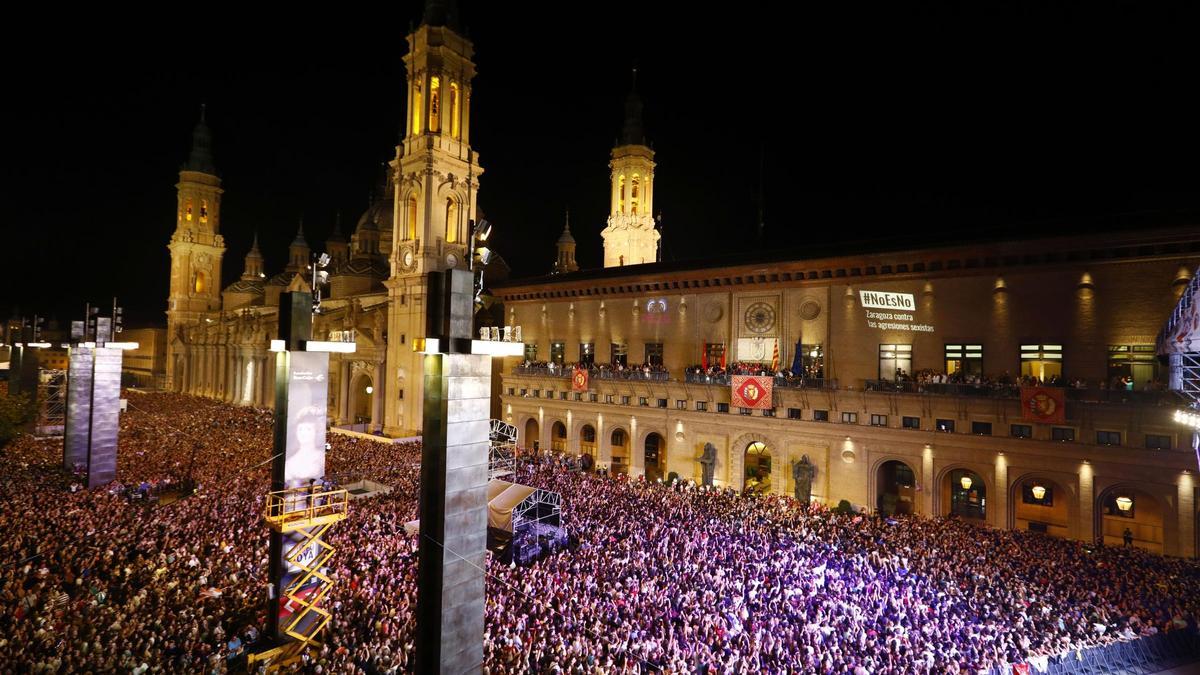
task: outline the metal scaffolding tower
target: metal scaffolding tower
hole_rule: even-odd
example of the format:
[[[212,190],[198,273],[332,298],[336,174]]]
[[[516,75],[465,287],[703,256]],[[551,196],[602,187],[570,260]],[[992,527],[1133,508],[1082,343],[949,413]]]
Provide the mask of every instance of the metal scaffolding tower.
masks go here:
[[[335,583],[325,572],[337,549],[326,540],[329,530],[347,516],[348,494],[344,489],[326,490],[320,485],[315,485],[275,491],[268,494],[264,514],[268,526],[285,536],[285,543],[290,545],[286,558],[293,574],[283,590],[284,611],[291,611],[285,618],[281,612],[282,632],[291,640],[271,650],[252,655],[249,662],[267,661],[270,673],[298,662],[309,648],[322,646],[317,637],[333,617],[321,604]]]
[[[38,374],[37,393],[37,419],[35,425],[35,433],[40,436],[61,436],[64,430],[66,407],[66,371],[57,369],[41,369]]]

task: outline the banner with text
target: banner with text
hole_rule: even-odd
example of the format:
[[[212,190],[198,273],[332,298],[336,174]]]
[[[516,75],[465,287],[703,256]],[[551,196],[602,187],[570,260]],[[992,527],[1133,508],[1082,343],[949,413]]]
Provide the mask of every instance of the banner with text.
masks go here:
[[[915,322],[913,313],[917,310],[914,294],[879,291],[859,290],[860,303],[865,310],[868,327],[883,330],[895,330],[915,332],[934,332],[934,326]]]
[[[764,410],[772,408],[773,378],[764,376],[744,376],[734,375],[731,381],[731,403],[733,407]]]
[[[1063,389],[1054,387],[1021,387],[1021,398],[1022,418],[1025,420],[1046,423],[1065,423],[1065,398]]]

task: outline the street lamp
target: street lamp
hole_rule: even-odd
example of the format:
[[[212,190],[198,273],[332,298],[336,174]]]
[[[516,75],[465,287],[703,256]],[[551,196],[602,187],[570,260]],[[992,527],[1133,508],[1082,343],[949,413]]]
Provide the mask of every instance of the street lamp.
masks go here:
[[[1036,484],[1031,488],[1031,492],[1034,498],[1039,501],[1044,499],[1046,492],[1046,487],[1042,485]]]
[[[1127,496],[1120,496],[1122,497],[1117,497],[1115,501],[1118,508],[1122,511],[1126,512],[1130,511],[1133,505],[1133,499]]]
[[[963,490],[970,490],[973,483],[973,481],[970,476],[965,475],[961,477],[960,483]]]

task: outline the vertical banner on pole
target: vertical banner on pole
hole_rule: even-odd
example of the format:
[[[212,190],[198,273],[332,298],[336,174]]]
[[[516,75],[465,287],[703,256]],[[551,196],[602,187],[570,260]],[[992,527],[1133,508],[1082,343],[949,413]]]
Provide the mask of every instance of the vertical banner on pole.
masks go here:
[[[118,349],[96,348],[93,371],[93,388],[91,406],[91,435],[88,459],[88,487],[93,488],[116,480],[117,442],[119,421],[120,387],[122,351]]]
[[[284,483],[287,488],[307,485],[310,480],[318,480],[324,477],[328,383],[328,364],[329,354],[325,352],[290,352],[289,357],[287,403],[287,448],[284,466]]]
[[[63,465],[66,470],[73,471],[79,468],[86,470],[88,462],[88,450],[90,431],[93,353],[91,348],[80,346],[71,348],[69,355],[67,389],[67,405],[64,436],[64,450]]]
[[[328,381],[328,353],[291,351],[278,354],[277,366],[277,387],[276,434],[284,434],[284,453],[273,464],[273,490],[306,486],[324,478]],[[293,616],[304,609],[287,597],[303,599],[322,585],[316,576],[291,593],[285,593],[304,571],[302,567],[316,558],[321,552],[320,544],[314,541],[298,557],[293,549],[307,538],[305,532],[298,530],[287,535],[272,532],[272,538],[280,538],[272,547],[277,574],[272,577],[278,608],[275,625],[277,637],[285,639],[284,629],[289,627],[293,632],[307,634],[309,627],[305,623],[318,620],[319,614],[311,611],[300,617]],[[309,504],[296,504],[293,508],[304,508]],[[300,623],[292,625],[297,618]]]

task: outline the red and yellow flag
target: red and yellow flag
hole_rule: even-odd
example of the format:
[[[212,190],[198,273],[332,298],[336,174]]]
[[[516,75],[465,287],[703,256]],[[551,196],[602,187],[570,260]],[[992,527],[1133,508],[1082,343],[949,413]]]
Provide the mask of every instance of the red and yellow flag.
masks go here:
[[[1042,387],[1021,387],[1021,398],[1022,418],[1026,420],[1045,423],[1065,423],[1065,398],[1063,389],[1056,387]]]
[[[588,390],[589,382],[589,372],[587,369],[579,368],[574,368],[571,379],[572,383],[572,391],[577,392],[585,392]]]

